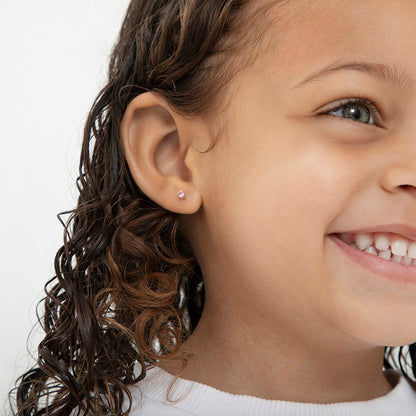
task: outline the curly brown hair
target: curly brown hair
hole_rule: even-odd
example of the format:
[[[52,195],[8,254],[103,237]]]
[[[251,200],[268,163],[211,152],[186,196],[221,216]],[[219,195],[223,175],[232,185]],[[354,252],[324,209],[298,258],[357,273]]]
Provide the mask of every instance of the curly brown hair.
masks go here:
[[[204,306],[204,288],[200,269],[189,244],[181,231],[178,215],[161,207],[146,196],[132,179],[120,144],[120,124],[126,108],[134,97],[146,91],[153,91],[166,99],[178,111],[185,114],[210,112],[218,101],[219,93],[243,63],[237,56],[242,45],[259,42],[261,31],[242,31],[261,9],[246,14],[250,0],[222,0],[213,2],[197,0],[132,0],[129,6],[110,60],[107,84],[98,95],[89,113],[85,126],[77,185],[79,193],[76,209],[58,215],[65,229],[63,245],[56,254],[54,266],[56,275],[45,285],[44,314],[39,320],[46,334],[38,348],[37,365],[19,378],[18,386],[10,396],[15,398],[15,415],[68,415],[72,413],[98,415],[106,414],[127,415],[132,404],[128,386],[144,378],[149,367],[163,360],[186,359],[179,347],[197,325]],[[138,363],[142,369],[139,376],[135,370]],[[131,406],[122,406],[127,397]],[[65,222],[64,214],[71,214]]]
[[[120,124],[126,108],[133,98],[146,91],[153,91],[166,99],[173,108],[185,114],[195,114],[211,111],[219,101],[220,93],[248,57],[240,52],[243,46],[259,44],[264,27],[257,26],[255,16],[262,13],[262,7],[251,11],[252,0],[133,0],[130,4],[110,60],[108,82],[95,100],[86,122],[80,162],[80,173],[77,183],[79,194],[78,203],[66,222],[59,216],[65,228],[64,241],[55,258],[55,277],[45,285],[44,313],[40,321],[46,334],[38,348],[37,365],[20,377],[15,393],[15,415],[38,415],[101,414],[128,415],[132,399],[128,386],[145,378],[148,368],[164,360],[187,360],[179,348],[198,324],[204,305],[204,287],[201,271],[190,245],[182,233],[178,215],[157,205],[142,192],[131,177],[120,143]],[[407,347],[399,347],[396,363],[392,347],[385,347],[384,368],[398,368],[415,387],[412,363],[416,361],[416,343]],[[135,370],[137,363],[141,369],[139,376]],[[249,23],[252,30],[246,30]]]

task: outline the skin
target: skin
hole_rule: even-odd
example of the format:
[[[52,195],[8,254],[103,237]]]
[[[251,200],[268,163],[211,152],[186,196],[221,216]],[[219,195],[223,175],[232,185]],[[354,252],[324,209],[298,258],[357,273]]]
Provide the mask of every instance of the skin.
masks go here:
[[[266,36],[274,46],[239,73],[230,86],[231,97],[223,115],[226,125],[225,133],[210,152],[200,153],[212,139],[220,118],[212,116],[185,118],[175,113],[156,96],[143,94],[130,104],[122,123],[122,136],[128,162],[137,184],[155,201],[173,211],[183,214],[181,220],[203,271],[206,290],[206,305],[199,324],[182,349],[193,354],[181,376],[229,392],[271,399],[321,403],[368,400],[387,394],[392,387],[382,372],[384,345],[408,345],[416,341],[416,285],[402,284],[382,278],[348,259],[329,238],[327,234],[398,222],[416,226],[416,36],[416,2],[387,0],[355,2],[324,0],[317,2],[294,0],[283,8],[273,8],[270,16],[278,18]],[[300,82],[313,73],[339,60],[374,62],[399,67],[414,81],[405,88],[362,71],[345,70],[297,87]],[[323,115],[338,106],[341,99],[359,97],[362,92],[384,107],[382,116],[372,125],[344,118],[339,114]],[[183,201],[175,197],[181,188],[187,196]],[[166,370],[176,372],[172,366],[163,365]]]

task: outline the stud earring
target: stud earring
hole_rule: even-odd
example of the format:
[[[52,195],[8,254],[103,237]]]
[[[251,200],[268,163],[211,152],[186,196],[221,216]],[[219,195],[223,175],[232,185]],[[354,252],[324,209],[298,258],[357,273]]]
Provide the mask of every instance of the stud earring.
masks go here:
[[[183,200],[184,198],[185,200],[185,193],[183,191],[179,191],[177,195],[179,198]]]

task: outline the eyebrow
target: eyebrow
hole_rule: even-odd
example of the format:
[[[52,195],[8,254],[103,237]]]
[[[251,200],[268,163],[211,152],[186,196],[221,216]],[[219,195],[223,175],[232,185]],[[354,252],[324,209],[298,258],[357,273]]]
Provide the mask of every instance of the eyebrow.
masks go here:
[[[391,83],[404,90],[411,89],[415,87],[415,80],[401,68],[396,66],[393,67],[385,64],[380,63],[360,62],[348,61],[346,62],[337,62],[325,67],[303,79],[302,81],[293,88],[298,88],[315,81],[319,81],[326,77],[339,71],[350,70],[354,70],[367,73],[383,81]]]

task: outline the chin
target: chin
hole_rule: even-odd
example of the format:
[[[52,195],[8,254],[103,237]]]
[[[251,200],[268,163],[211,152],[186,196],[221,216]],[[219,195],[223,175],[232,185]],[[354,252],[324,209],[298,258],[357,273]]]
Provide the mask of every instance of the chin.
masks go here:
[[[390,347],[406,346],[412,344],[416,342],[416,331],[414,326],[406,328],[399,328],[403,323],[397,323],[395,327],[390,329],[385,327],[375,331],[368,330],[365,337],[358,337],[363,341],[367,343],[376,347],[379,346],[392,346]]]

